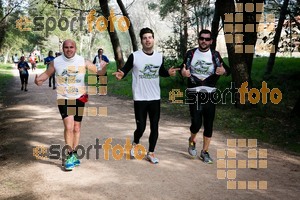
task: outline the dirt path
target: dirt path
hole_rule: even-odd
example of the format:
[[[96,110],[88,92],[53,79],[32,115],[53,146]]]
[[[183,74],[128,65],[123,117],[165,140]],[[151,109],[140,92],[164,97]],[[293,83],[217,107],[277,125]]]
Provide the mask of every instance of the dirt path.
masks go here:
[[[233,176],[233,181],[246,181],[239,182],[241,188],[243,183],[247,183],[246,189],[227,189],[227,178],[221,180],[222,172],[217,170],[235,170],[233,163],[234,159],[228,163],[227,169],[222,168],[221,154],[217,155],[223,149],[227,150],[227,139],[236,139],[215,130],[210,152],[215,161],[213,165],[204,164],[198,159],[189,159],[187,152],[187,143],[189,123],[189,119],[176,119],[164,114],[163,109],[160,124],[160,134],[156,151],[161,163],[153,165],[144,160],[126,160],[125,156],[120,160],[113,160],[112,155],[112,150],[109,151],[110,160],[104,160],[104,150],[100,149],[100,158],[96,160],[95,148],[90,150],[90,159],[82,158],[82,165],[71,172],[66,172],[61,169],[61,161],[52,159],[44,160],[37,160],[33,155],[32,147],[39,146],[48,147],[52,144],[64,145],[63,134],[63,127],[55,101],[55,91],[48,87],[46,83],[39,88],[33,84],[34,73],[30,74],[29,92],[20,91],[20,85],[18,76],[12,83],[11,89],[7,91],[7,97],[1,106],[0,123],[0,199],[124,199],[281,199],[297,199],[300,194],[300,175],[299,170],[300,162],[299,157],[288,155],[283,152],[264,147],[258,142],[258,147],[253,149],[267,149],[267,158],[261,160],[267,160],[267,168],[247,169],[240,168],[236,170],[236,179],[230,171],[229,176]],[[100,145],[108,138],[112,138],[112,146],[119,144],[124,146],[126,137],[132,139],[132,134],[135,128],[132,100],[126,100],[108,95],[104,97],[96,96],[91,97],[87,107],[107,107],[108,111],[107,117],[84,117],[82,128],[81,143],[85,147],[96,144],[96,138],[100,138]],[[254,162],[258,159],[247,159],[248,148],[237,148],[237,159]],[[149,129],[147,128],[141,142],[148,149],[148,141]],[[259,188],[264,186],[267,181],[267,189],[251,189],[257,182]],[[200,136],[197,146],[200,152],[201,141]],[[260,166],[264,166],[266,162],[262,161]]]

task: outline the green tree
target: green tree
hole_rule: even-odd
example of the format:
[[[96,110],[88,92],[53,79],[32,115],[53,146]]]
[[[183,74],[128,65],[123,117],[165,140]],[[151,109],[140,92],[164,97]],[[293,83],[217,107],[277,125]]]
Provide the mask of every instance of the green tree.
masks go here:
[[[206,28],[209,26],[212,14],[212,9],[210,6],[210,0],[178,0],[174,1],[170,0],[160,0],[159,4],[157,3],[150,3],[148,8],[154,10],[159,8],[159,14],[164,20],[167,16],[171,16],[173,23],[173,32],[174,36],[167,41],[166,44],[170,44],[171,46],[160,45],[166,47],[170,49],[175,46],[179,53],[178,57],[183,58],[188,48],[195,44],[195,38],[200,29]]]
[[[174,26],[177,26],[179,30],[175,30],[178,29],[175,27],[174,33],[179,35],[179,47],[178,49],[180,53],[180,57],[183,57],[185,54],[187,49],[188,33],[187,29],[188,25],[188,11],[187,13],[188,0],[175,0],[177,1],[169,0],[161,0],[159,4],[154,3],[150,3],[149,6],[150,9],[154,9],[159,8],[159,13],[163,20],[166,17],[171,14],[176,18],[180,20],[176,20],[178,23],[178,27],[177,24]]]
[[[3,20],[2,20],[4,16],[3,9],[3,4],[2,0],[0,0],[0,20],[1,18],[0,25],[0,48],[3,44],[5,33],[5,24]]]
[[[130,36],[133,49],[133,51],[137,51],[138,49],[137,40],[135,34],[134,28],[132,23],[130,23],[129,28],[128,31],[129,29],[129,34]],[[129,21],[130,22],[130,18],[128,13],[124,5],[121,0],[117,0],[117,2],[122,12],[123,16],[127,18]]]
[[[110,24],[107,26],[109,27],[107,30],[109,34],[113,48],[115,59],[117,65],[117,69],[118,69],[124,66],[124,61],[121,47],[118,35],[115,28],[113,23],[110,20]],[[107,0],[99,0],[100,5],[103,15],[106,19],[111,19],[110,16],[110,11]],[[110,30],[112,26],[114,30]]]

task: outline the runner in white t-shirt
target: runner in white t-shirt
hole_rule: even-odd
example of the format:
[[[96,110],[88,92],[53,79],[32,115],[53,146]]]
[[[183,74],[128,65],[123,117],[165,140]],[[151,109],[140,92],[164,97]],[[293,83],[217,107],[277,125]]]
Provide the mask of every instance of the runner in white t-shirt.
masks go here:
[[[134,150],[136,146],[140,141],[146,127],[146,123],[147,115],[149,115],[150,123],[149,147],[146,159],[155,164],[160,161],[154,156],[154,152],[158,137],[158,126],[160,115],[160,95],[159,76],[166,77],[171,76],[175,76],[179,68],[171,68],[167,71],[164,67],[162,54],[153,50],[154,42],[154,32],[149,28],[143,28],[140,32],[140,37],[142,46],[142,50],[138,50],[130,55],[124,67],[113,74],[119,80],[125,77],[132,68],[132,88],[134,104],[134,109],[137,128],[134,133],[133,147],[131,151],[131,156],[134,157]]]
[[[64,125],[64,133],[65,143],[68,147],[69,152],[64,163],[65,170],[69,171],[80,164],[77,153],[75,150],[79,143],[80,135],[81,123],[83,116],[83,108],[87,99],[84,80],[86,69],[103,76],[106,72],[106,64],[98,73],[96,66],[90,61],[76,54],[76,43],[72,40],[66,40],[63,44],[63,54],[57,57],[52,61],[51,61],[47,70],[39,76],[36,75],[35,82],[38,86],[42,85],[54,72],[56,74],[57,98],[58,106]],[[68,111],[70,107],[75,108],[76,114],[70,115]]]
[[[215,113],[216,102],[214,100],[215,87],[218,80],[221,75],[228,75],[231,69],[224,63],[218,52],[210,49],[210,45],[212,44],[211,32],[208,30],[203,30],[199,32],[198,43],[198,48],[191,49],[187,52],[183,63],[181,66],[181,73],[184,77],[188,77],[188,82],[187,97],[190,102],[186,102],[189,104],[191,120],[190,133],[188,152],[191,156],[195,157],[197,156],[196,143],[196,136],[200,129],[203,121],[204,128],[203,137],[203,147],[200,154],[200,158],[206,163],[212,164],[213,160],[208,152],[213,130],[213,124]]]

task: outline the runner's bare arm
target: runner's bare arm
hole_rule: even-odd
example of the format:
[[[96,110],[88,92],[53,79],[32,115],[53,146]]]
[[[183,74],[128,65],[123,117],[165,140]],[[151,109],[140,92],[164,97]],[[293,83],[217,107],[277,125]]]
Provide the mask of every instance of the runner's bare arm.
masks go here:
[[[40,76],[36,75],[35,80],[36,81],[34,81],[36,85],[41,86],[45,80],[46,81],[55,71],[55,69],[52,61],[49,65],[48,69],[40,75],[38,75]]]
[[[101,71],[100,72],[102,73],[97,75],[105,75],[107,71],[107,67],[108,63],[103,60],[102,60],[100,64],[101,66]]]
[[[119,69],[118,70],[118,71],[111,74],[115,76],[117,80],[121,80],[124,76],[124,72]]]
[[[96,65],[94,64],[89,60],[85,60],[86,68],[90,71],[94,73],[97,73],[97,75],[105,75],[106,73],[106,68],[108,63],[107,63],[103,61],[101,63],[101,70],[97,71]]]

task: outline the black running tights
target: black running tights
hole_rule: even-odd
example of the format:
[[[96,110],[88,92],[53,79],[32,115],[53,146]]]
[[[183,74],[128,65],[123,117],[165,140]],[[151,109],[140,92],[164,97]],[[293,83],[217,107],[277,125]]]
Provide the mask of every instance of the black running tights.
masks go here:
[[[147,114],[149,114],[150,124],[149,148],[149,152],[154,152],[154,151],[157,141],[159,133],[158,132],[158,127],[160,116],[160,100],[155,100],[151,101],[134,101],[134,108],[136,123],[137,128],[136,129],[134,133],[134,143],[139,144],[139,141],[143,134],[145,130],[146,126]]]

